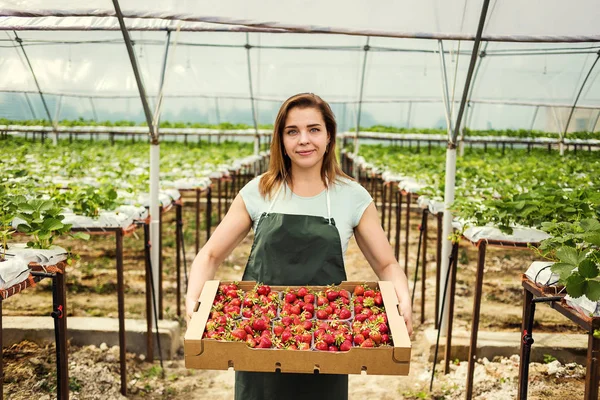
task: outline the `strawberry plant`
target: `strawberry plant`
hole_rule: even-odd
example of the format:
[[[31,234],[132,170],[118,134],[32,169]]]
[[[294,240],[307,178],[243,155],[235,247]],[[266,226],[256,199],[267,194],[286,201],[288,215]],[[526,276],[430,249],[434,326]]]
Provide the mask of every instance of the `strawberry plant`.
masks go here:
[[[49,249],[55,238],[68,233],[71,229],[71,225],[62,223],[64,216],[60,207],[57,207],[54,201],[37,198],[27,200],[22,196],[17,204],[18,209],[15,216],[23,221],[17,225],[17,231],[31,236],[34,240],[27,242],[27,247],[41,249]],[[85,240],[89,239],[89,235],[79,232],[72,234],[73,237]]]
[[[575,299],[584,295],[592,301],[600,301],[600,222],[596,219],[585,219],[574,223],[547,223],[543,225],[543,229],[555,235],[541,243],[539,253],[549,259],[557,262],[550,267],[553,272],[559,275],[559,284],[564,285],[568,294]]]
[[[0,261],[5,260],[8,240],[9,240],[14,232],[11,224],[17,212],[17,199],[6,195],[6,190],[4,186],[0,186],[0,237],[2,248],[2,252],[0,255]]]

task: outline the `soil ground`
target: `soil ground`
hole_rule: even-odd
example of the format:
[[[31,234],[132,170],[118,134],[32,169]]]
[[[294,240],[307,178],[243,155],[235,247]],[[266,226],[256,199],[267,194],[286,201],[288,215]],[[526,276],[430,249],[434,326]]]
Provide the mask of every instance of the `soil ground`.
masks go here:
[[[372,376],[350,376],[350,398],[407,399],[463,399],[466,379],[466,361],[454,360],[450,374],[446,375],[437,372],[432,392],[429,388],[432,367],[423,332],[434,325],[435,255],[435,220],[429,219],[425,320],[420,324],[420,282],[415,293],[413,348],[410,376],[406,377]],[[233,399],[233,372],[189,370],[185,368],[182,348],[176,358],[165,362],[162,375],[159,361],[146,362],[144,355],[128,354],[128,386],[131,399]],[[57,244],[71,248],[82,257],[79,262],[68,269],[67,284],[68,316],[100,316],[117,317],[114,237],[94,237],[88,242],[63,241]],[[480,330],[520,331],[522,302],[521,275],[535,258],[531,251],[508,248],[488,248],[481,311]],[[54,398],[56,385],[54,345],[23,342],[4,349],[5,373],[4,393],[8,399]],[[118,347],[99,346],[69,347],[70,394],[72,399],[120,399]],[[555,361],[547,364],[532,364],[530,370],[529,399],[542,399],[550,397],[557,399],[583,398],[585,368],[574,364],[563,365]],[[518,356],[478,361],[475,373],[475,399],[501,399],[516,398],[518,369]],[[139,232],[124,239],[125,257],[124,262],[126,318],[145,319],[145,297],[143,241]],[[470,329],[477,254],[476,247],[464,241],[460,245],[456,296],[454,328]],[[163,242],[164,266],[164,319],[184,320],[176,314],[176,300],[174,211],[165,215]],[[3,315],[48,315],[51,302],[50,282],[42,282],[37,286],[3,302]],[[240,280],[253,241],[251,233],[218,270],[216,278],[223,280]],[[353,239],[345,257],[348,280],[367,281],[377,279]],[[538,307],[535,330],[539,332],[581,332],[568,320],[547,307]],[[194,208],[191,200],[184,210],[186,257],[188,268],[194,256]],[[408,270],[412,281],[417,253],[419,215],[414,211],[411,222]],[[402,235],[400,265],[404,268],[404,235]],[[202,232],[201,243],[207,240]]]

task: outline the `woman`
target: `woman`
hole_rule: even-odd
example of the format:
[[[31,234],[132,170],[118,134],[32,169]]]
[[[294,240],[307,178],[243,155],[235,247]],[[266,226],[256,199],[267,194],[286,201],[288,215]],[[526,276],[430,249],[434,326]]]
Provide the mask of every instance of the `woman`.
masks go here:
[[[262,282],[271,285],[328,285],[346,280],[343,257],[350,238],[354,233],[358,245],[379,279],[393,282],[408,330],[412,335],[411,308],[406,277],[395,259],[392,249],[383,231],[372,199],[365,189],[342,172],[336,160],[336,122],[329,105],[319,97],[310,92],[293,96],[284,102],[280,109],[275,122],[269,170],[246,185],[233,202],[229,211],[193,262],[186,300],[186,311],[189,319],[206,280],[213,279],[218,266],[246,236],[252,226],[256,235],[243,279]],[[348,375],[331,375],[236,372],[235,398],[239,400],[309,398],[348,399]]]

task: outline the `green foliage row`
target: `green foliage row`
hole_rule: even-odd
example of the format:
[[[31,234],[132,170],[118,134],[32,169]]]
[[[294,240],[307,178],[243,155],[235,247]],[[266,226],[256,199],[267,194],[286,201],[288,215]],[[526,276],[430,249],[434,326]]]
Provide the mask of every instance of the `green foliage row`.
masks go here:
[[[503,154],[498,150],[473,149],[465,149],[465,156],[457,158],[456,175],[456,193],[452,211],[468,225],[481,226],[491,224],[510,234],[515,226],[534,227],[548,232],[553,238],[541,243],[540,252],[549,259],[560,262],[554,268],[561,276],[561,283],[566,285],[568,293],[575,297],[585,294],[592,300],[600,299],[599,263],[600,229],[600,152],[590,152],[568,153],[562,156],[542,150],[512,150]],[[443,200],[445,171],[445,149],[433,148],[431,154],[420,153],[405,147],[374,145],[361,145],[360,152],[367,162],[395,174],[415,178],[426,186],[419,192],[436,200]]]
[[[560,134],[553,132],[548,132],[533,130],[520,129],[514,130],[510,129],[502,130],[478,130],[464,129],[464,136],[486,136],[518,138],[549,138],[558,139]],[[372,132],[391,133],[408,134],[412,133],[429,134],[439,134],[444,135],[448,132],[444,129],[428,128],[408,128],[379,125],[375,125],[370,127],[360,127],[361,132]],[[580,132],[573,132],[567,133],[566,137],[573,139],[600,139],[600,132],[589,132],[584,131]],[[350,131],[355,131],[355,128],[351,128]]]
[[[218,124],[212,124],[195,122],[167,121],[160,121],[160,128],[187,128],[204,129],[227,130],[241,130],[254,129],[254,127],[246,124],[225,122]],[[137,123],[133,121],[122,120],[116,121],[97,121],[80,118],[76,120],[60,120],[58,123],[59,126],[69,127],[88,126],[120,127],[141,126],[147,126],[147,122]],[[43,119],[31,120],[13,120],[0,118],[0,125],[44,126],[48,127],[52,124],[47,120]],[[273,129],[273,125],[263,125],[258,126],[259,129]]]

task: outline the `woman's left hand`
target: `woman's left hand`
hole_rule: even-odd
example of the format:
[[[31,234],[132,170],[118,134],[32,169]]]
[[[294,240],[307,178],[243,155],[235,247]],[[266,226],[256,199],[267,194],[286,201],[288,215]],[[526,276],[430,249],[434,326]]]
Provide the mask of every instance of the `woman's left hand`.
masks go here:
[[[404,302],[401,298],[400,300],[400,304],[399,306],[402,317],[403,316],[407,329],[409,337],[413,334],[412,319],[412,308],[409,300],[407,298]]]

